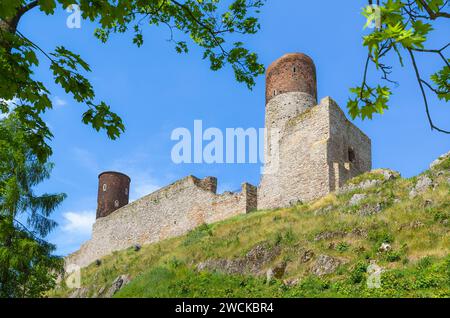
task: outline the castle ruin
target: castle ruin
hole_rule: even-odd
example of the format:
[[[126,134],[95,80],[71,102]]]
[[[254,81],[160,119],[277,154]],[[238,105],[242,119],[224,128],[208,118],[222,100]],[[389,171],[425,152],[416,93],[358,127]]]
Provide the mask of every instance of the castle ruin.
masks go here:
[[[129,204],[130,177],[117,172],[105,172],[99,175],[97,219],[93,226],[92,237],[78,251],[66,257],[66,264],[76,264],[83,267],[98,259],[115,251],[124,249],[137,244],[147,244],[184,234],[202,224],[215,222],[258,209],[286,207],[299,202],[306,202],[323,196],[341,187],[347,180],[371,169],[371,143],[369,138],[347,119],[340,107],[328,96],[317,103],[316,67],[309,56],[299,53],[285,55],[268,66],[266,77],[266,103],[265,114],[266,140],[264,152],[265,168],[259,187],[243,182],[241,192],[226,192],[217,195],[217,179],[213,177],[201,179],[189,176]]]

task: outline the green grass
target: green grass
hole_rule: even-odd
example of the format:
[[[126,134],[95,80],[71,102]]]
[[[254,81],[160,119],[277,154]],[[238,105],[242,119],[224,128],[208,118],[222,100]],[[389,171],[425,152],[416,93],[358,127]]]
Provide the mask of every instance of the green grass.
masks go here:
[[[425,173],[431,176],[437,186],[410,200],[408,194],[416,179],[397,179],[385,182],[379,186],[364,190],[357,190],[341,195],[331,194],[317,201],[284,209],[254,212],[209,225],[203,225],[183,236],[144,246],[136,253],[132,248],[104,257],[100,266],[92,265],[82,270],[82,286],[88,289],[87,296],[95,296],[102,287],[109,287],[114,279],[121,274],[129,274],[133,281],[119,291],[114,297],[450,297],[450,187],[447,180],[450,176],[449,169],[440,170],[441,165],[447,167],[448,163],[444,161],[439,167]],[[281,246],[281,254],[263,269],[267,269],[283,260],[288,263],[283,280],[276,280],[266,284],[265,276],[233,275],[217,272],[196,272],[197,263],[210,259],[235,259],[243,256],[253,247],[262,242],[268,242],[270,246]],[[320,277],[310,274],[314,259],[303,264],[301,257],[305,251],[312,251],[316,257],[322,253],[342,260],[343,264],[332,274]],[[366,270],[371,260],[384,269],[382,276],[382,288],[369,290],[366,285],[367,275]],[[383,210],[371,216],[362,216],[358,212],[363,206],[383,202]],[[71,292],[63,284],[49,293],[49,297],[68,297]],[[368,196],[356,206],[349,206],[348,201],[354,193],[364,193]],[[315,240],[316,236],[325,232],[344,232],[349,234],[328,239]],[[382,242],[391,244],[392,250],[381,254],[378,250]],[[296,286],[285,286],[284,279],[299,279]],[[357,181],[373,178],[374,172],[357,177]],[[317,213],[330,205],[332,209],[325,213]],[[427,199],[433,203],[425,205]],[[437,170],[445,172],[437,174]]]
[[[204,272],[198,273],[184,265],[156,267],[140,276],[116,294],[115,297],[233,297],[245,298],[249,296],[254,297],[450,297],[449,287],[450,273],[450,256],[441,260],[426,258],[430,262],[425,266],[420,262],[414,266],[391,270],[382,276],[381,289],[367,289],[365,269],[368,265],[362,264],[348,271],[350,277],[341,279],[319,278],[309,274],[296,286],[289,287],[276,280],[266,284],[265,279],[248,276],[228,275],[217,273]],[[344,271],[341,276],[348,272]]]

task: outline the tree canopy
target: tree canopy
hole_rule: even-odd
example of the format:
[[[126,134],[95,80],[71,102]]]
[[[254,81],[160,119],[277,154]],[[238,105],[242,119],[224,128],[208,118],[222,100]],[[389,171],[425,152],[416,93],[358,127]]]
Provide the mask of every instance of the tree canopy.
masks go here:
[[[396,58],[401,66],[405,65],[404,60],[408,59],[416,77],[429,123],[431,128],[444,133],[450,133],[450,127],[446,129],[437,126],[434,122],[430,112],[429,95],[435,95],[440,100],[447,102],[450,98],[450,59],[445,56],[445,50],[449,47],[450,43],[442,43],[440,47],[434,48],[428,47],[426,42],[434,30],[435,23],[439,20],[450,18],[450,13],[445,11],[448,7],[448,1],[440,0],[392,0],[376,1],[369,0],[362,13],[367,19],[366,26],[372,26],[374,30],[363,38],[363,45],[367,48],[368,52],[363,71],[364,75],[361,85],[351,88],[353,95],[349,100],[347,105],[349,113],[352,118],[372,118],[373,114],[383,114],[388,107],[389,100],[392,93],[392,87],[399,84],[391,78],[394,60]],[[422,74],[416,58],[416,54],[428,54],[437,58],[442,61],[442,67],[427,79]],[[379,73],[383,84],[368,83],[368,74],[371,63]]]
[[[25,140],[31,137],[33,133],[24,131],[16,115],[12,114],[7,118],[0,121],[0,263],[0,297],[34,297],[41,296],[44,291],[53,286],[56,275],[61,268],[62,260],[52,254],[56,248],[51,244],[42,239],[58,224],[50,218],[51,214],[64,199],[66,194],[36,194],[34,188],[50,176],[52,164],[39,160],[36,155]]]
[[[46,52],[38,44],[31,41],[20,31],[19,22],[31,9],[39,10],[46,15],[53,15],[58,4],[65,9],[76,4],[80,8],[83,18],[99,24],[94,36],[105,43],[111,33],[134,32],[133,43],[140,47],[143,43],[144,39],[142,30],[144,26],[165,26],[169,29],[172,41],[177,52],[186,54],[192,44],[203,49],[203,59],[208,60],[212,70],[217,70],[231,64],[237,81],[245,83],[251,89],[255,84],[255,77],[264,73],[264,67],[257,61],[257,54],[246,49],[241,41],[233,41],[232,35],[242,36],[256,33],[260,26],[256,17],[264,0],[204,0],[200,1],[152,0],[110,1],[87,0],[8,0],[0,2],[0,111],[7,114],[13,108],[24,128],[36,133],[28,142],[40,159],[48,158],[52,151],[47,142],[53,136],[42,118],[43,113],[52,108],[51,93],[44,83],[33,78],[34,68],[38,67],[41,58],[49,59],[53,80],[78,102],[87,106],[81,121],[97,130],[105,130],[109,138],[115,139],[126,129],[121,119],[106,102],[97,100],[93,87],[84,75],[92,69],[79,55],[62,46],[56,47],[53,52]]]

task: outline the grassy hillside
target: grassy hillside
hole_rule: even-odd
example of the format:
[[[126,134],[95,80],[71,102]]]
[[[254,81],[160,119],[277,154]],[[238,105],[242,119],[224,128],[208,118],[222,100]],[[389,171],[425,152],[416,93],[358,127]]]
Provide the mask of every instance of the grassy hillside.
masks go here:
[[[93,264],[82,271],[82,288],[76,291],[70,290],[63,283],[55,290],[49,293],[49,297],[102,297],[118,276],[127,274],[132,281],[120,289],[113,297],[450,297],[450,157],[445,157],[432,169],[414,178],[404,179],[386,170],[373,171],[351,180],[344,190],[308,204],[299,204],[290,208],[267,211],[258,211],[211,225],[203,225],[184,236],[145,246],[137,252],[133,248],[115,253],[103,259],[100,265]],[[368,276],[367,269],[371,263],[382,267],[381,288],[368,288],[366,281]],[[266,278],[269,269],[271,278]]]

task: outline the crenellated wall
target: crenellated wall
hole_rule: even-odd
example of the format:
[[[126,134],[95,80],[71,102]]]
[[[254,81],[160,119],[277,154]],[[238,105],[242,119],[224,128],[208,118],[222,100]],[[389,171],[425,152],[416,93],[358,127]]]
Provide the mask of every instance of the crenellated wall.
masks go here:
[[[76,252],[66,257],[66,264],[76,264],[83,267],[100,258],[114,251],[125,249],[136,244],[146,244],[181,235],[204,223],[208,224],[226,219],[240,214],[244,214],[256,209],[256,187],[246,183],[242,184],[242,191],[238,193],[228,192],[221,194],[216,194],[217,178],[210,177],[203,179],[199,179],[193,176],[189,176],[127,205],[104,217],[97,219],[93,227],[92,238],[88,241]]]

